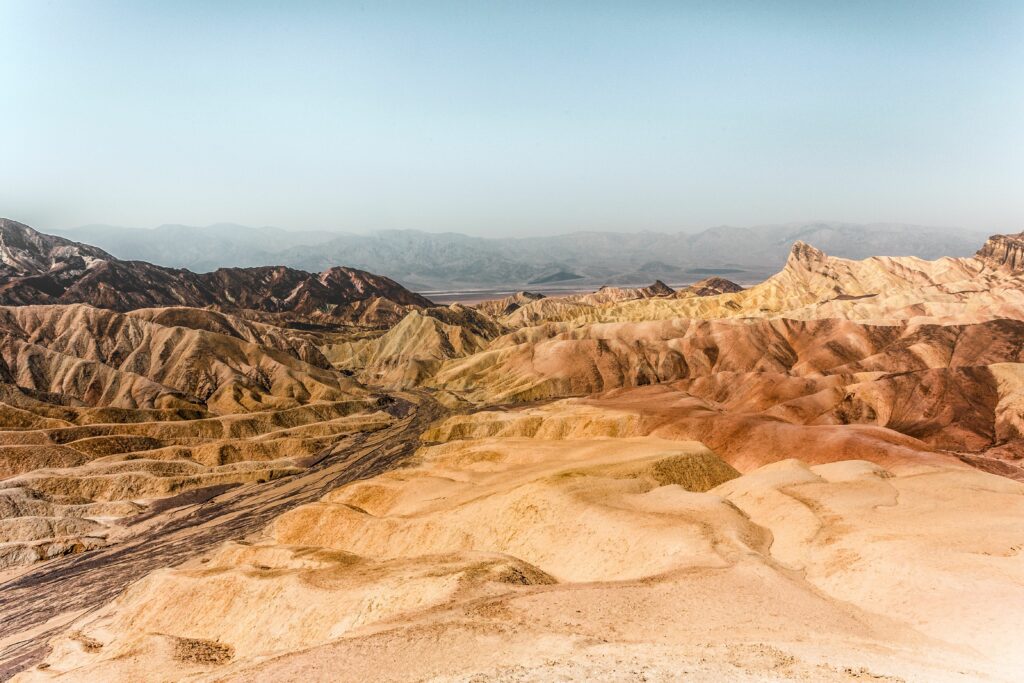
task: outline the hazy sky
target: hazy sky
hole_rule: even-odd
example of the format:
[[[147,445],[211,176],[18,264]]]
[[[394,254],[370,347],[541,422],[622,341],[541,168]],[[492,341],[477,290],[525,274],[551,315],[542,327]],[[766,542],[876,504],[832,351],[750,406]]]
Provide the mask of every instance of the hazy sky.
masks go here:
[[[524,235],[587,229],[672,230],[818,219],[907,222],[1005,230],[1024,230],[1024,2],[519,2],[57,2],[0,0],[0,214],[46,229],[96,223],[150,227],[162,223],[207,224],[220,221],[299,228],[452,230],[484,235]]]

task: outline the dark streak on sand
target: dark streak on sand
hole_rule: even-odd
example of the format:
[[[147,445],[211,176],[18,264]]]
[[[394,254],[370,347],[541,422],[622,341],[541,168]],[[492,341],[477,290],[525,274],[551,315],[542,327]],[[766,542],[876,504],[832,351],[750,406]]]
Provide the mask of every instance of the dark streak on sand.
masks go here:
[[[203,504],[240,485],[236,483],[228,483],[186,491],[180,494],[154,501],[145,512],[129,520],[125,525],[130,527],[138,525],[171,510],[193,505]]]
[[[409,391],[382,398],[380,406],[398,419],[396,423],[386,429],[347,438],[318,455],[306,472],[267,483],[200,489],[156,503],[135,525],[148,521],[150,526],[125,540],[94,551],[61,557],[40,565],[0,585],[0,640],[13,640],[24,632],[26,638],[12,642],[0,652],[0,681],[41,661],[48,652],[48,641],[67,626],[65,622],[40,632],[46,622],[65,615],[96,610],[118,596],[127,586],[155,569],[176,565],[200,555],[229,540],[245,538],[263,530],[272,519],[297,506],[316,501],[332,489],[355,480],[371,477],[397,466],[415,451],[421,433],[446,410],[424,392]]]

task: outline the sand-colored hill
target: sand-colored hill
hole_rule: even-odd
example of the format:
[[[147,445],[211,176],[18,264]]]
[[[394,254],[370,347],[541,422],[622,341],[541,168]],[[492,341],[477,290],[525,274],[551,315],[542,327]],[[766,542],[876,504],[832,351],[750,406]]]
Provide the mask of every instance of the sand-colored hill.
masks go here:
[[[1023,663],[1015,644],[1016,615],[1004,607],[1024,599],[1019,526],[1024,510],[1024,485],[968,468],[904,462],[888,470],[860,459],[810,467],[792,458],[741,475],[699,443],[646,436],[607,436],[630,427],[622,412],[586,405],[568,409],[588,420],[588,428],[562,414],[562,428],[535,429],[530,415],[506,414],[500,431],[489,414],[479,419],[491,436],[451,441],[421,449],[412,466],[352,484],[278,518],[261,539],[225,545],[211,557],[152,575],[60,638],[45,665],[16,680],[358,680],[371,670],[376,680],[513,680],[676,679],[684,670],[695,680],[1010,680]],[[453,432],[450,422],[424,436],[435,440]]]
[[[373,297],[337,306],[332,312],[330,318],[326,322],[330,323],[334,319],[340,319],[358,326],[377,329],[387,329],[400,321],[414,307],[407,305],[399,304],[389,299],[382,297]]]
[[[683,298],[695,296],[715,296],[728,293],[736,293],[741,291],[745,288],[738,284],[722,277],[712,276],[699,281],[677,291],[674,295],[678,298]]]
[[[593,305],[597,305],[639,299],[645,299],[671,296],[675,294],[675,290],[659,280],[648,286],[628,288],[609,286],[604,286],[592,293],[567,296],[562,298],[567,301],[573,301]]]
[[[526,304],[545,298],[543,294],[526,291],[521,291],[504,298],[486,301],[478,303],[474,307],[480,311],[495,318],[498,318],[509,314]]]
[[[339,367],[356,371],[363,382],[392,387],[408,387],[422,384],[437,371],[442,361],[476,354],[486,348],[490,341],[506,330],[488,316],[458,304],[448,307],[439,307],[422,310],[411,310],[396,324],[381,336],[324,345],[323,349],[329,360]]]

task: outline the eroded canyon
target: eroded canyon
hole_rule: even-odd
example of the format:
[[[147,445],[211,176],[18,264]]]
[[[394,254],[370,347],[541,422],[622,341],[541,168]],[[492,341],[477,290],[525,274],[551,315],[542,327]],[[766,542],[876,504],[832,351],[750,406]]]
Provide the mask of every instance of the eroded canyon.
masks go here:
[[[4,223],[6,307],[0,308],[0,651],[3,673],[20,681],[611,680],[1012,681],[1024,667],[1017,641],[1024,606],[1024,235],[994,236],[971,258],[878,257],[850,262],[797,242],[781,272],[747,289],[717,277],[675,291],[661,283],[557,298],[524,293],[474,306],[437,306],[388,280],[357,271],[190,274],[184,302],[124,294],[151,288],[152,268]],[[108,297],[86,304],[89,286]]]

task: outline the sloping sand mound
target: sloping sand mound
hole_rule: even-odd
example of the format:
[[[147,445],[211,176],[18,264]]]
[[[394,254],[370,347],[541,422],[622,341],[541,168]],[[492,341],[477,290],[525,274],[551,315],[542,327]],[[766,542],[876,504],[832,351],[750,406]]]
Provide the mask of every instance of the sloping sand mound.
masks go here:
[[[17,680],[182,680],[358,680],[372,670],[375,680],[474,680],[474,676],[504,680],[637,678],[668,681],[687,671],[697,680],[953,680],[961,677],[1009,681],[1023,663],[1015,645],[1015,614],[999,608],[1024,600],[1019,521],[1024,513],[1024,485],[969,469],[906,465],[900,475],[860,460],[810,467],[794,459],[775,463],[741,476],[700,444],[647,437],[539,437],[531,426],[531,438],[492,435],[421,448],[413,465],[338,489],[319,502],[284,514],[256,544],[229,543],[210,557],[152,575],[58,641],[44,668],[24,673]],[[218,656],[182,656],[194,650]],[[452,420],[433,432],[455,428]],[[505,429],[517,421],[506,414]]]
[[[455,304],[449,307],[437,307],[424,310],[411,310],[387,332],[380,336],[325,345],[324,349],[330,361],[341,367],[358,371],[360,379],[368,383],[393,387],[411,387],[421,384],[436,372],[442,361],[474,354],[484,350],[490,341],[506,330],[491,318],[472,309]]]
[[[672,296],[677,292],[659,280],[647,287],[626,288],[610,286],[603,286],[594,293],[567,296],[562,299],[569,301],[574,301],[591,305],[595,305],[632,300]]]
[[[496,318],[510,314],[522,306],[537,300],[545,298],[543,294],[524,291],[520,291],[507,297],[481,302],[473,306],[477,310]]]

